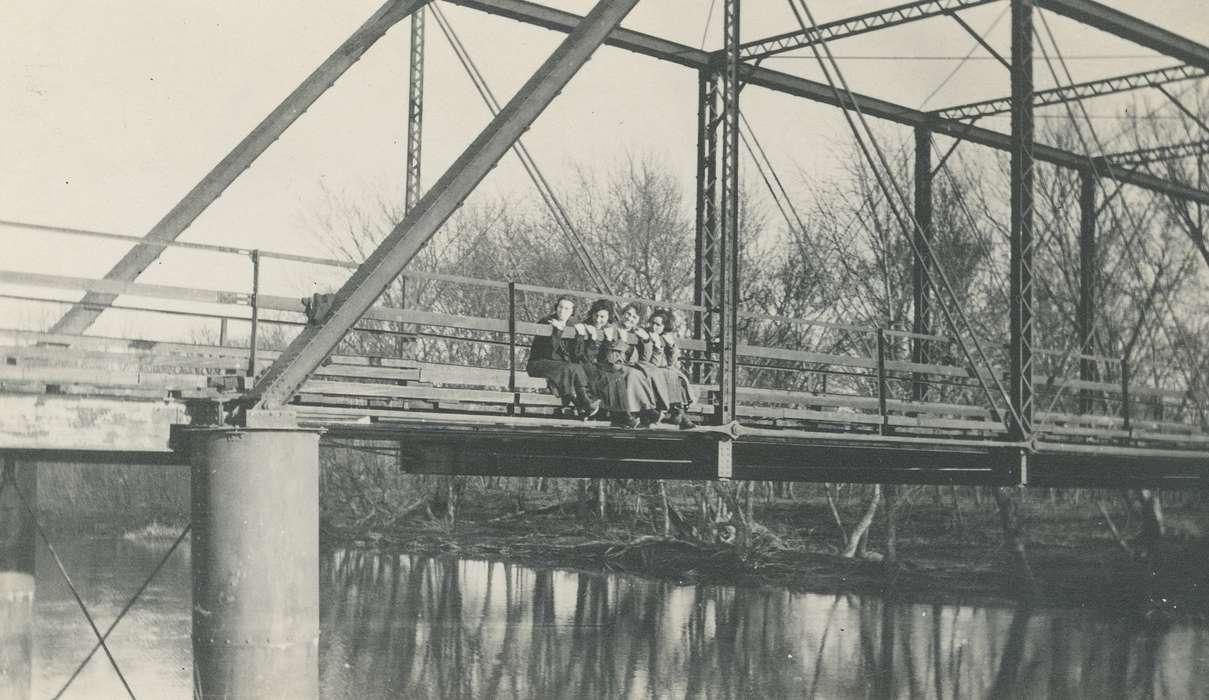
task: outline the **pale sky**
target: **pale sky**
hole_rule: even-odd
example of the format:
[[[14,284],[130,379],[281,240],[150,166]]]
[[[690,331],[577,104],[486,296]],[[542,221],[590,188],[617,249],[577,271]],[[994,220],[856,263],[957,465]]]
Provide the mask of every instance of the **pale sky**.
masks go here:
[[[379,1],[251,3],[228,0],[96,3],[16,0],[0,17],[0,218],[142,235],[290,91],[379,6]],[[399,23],[265,153],[181,238],[187,240],[314,254],[327,252],[308,225],[326,189],[354,203],[402,195],[409,23]],[[695,160],[696,76],[694,71],[604,46],[525,136],[529,149],[558,189],[572,165],[610,167],[630,153],[665,160],[689,186]],[[915,107],[935,108],[1009,94],[1008,73],[979,48],[948,82],[946,77],[975,44],[954,21],[936,18],[832,44],[852,89]],[[743,110],[792,192],[829,173],[851,141],[839,111],[754,88],[744,92]],[[433,182],[489,118],[437,27],[429,20],[425,106],[424,183]],[[441,4],[502,102],[506,100],[564,35]],[[125,245],[0,227],[0,269],[101,277],[124,251]],[[1172,65],[1175,61],[1043,12],[1077,81]],[[719,48],[721,0],[643,0],[623,25],[697,47]],[[211,288],[244,289],[247,281],[246,262],[172,250],[141,281]],[[1209,43],[1209,13],[1202,0],[1111,0],[1106,4],[1202,43]],[[743,40],[789,31],[798,26],[785,2],[750,0],[744,4]],[[339,275],[320,281],[313,268],[266,270],[265,292],[302,295],[341,281]],[[1005,55],[1009,53],[1007,2],[995,2],[961,14]],[[530,185],[509,155],[474,196],[530,196]],[[820,22],[898,4],[886,1],[814,0],[809,4]],[[808,51],[767,61],[764,66],[821,80]],[[1109,117],[1142,92],[1125,99],[1089,101],[1090,113]],[[587,0],[547,0],[546,4],[582,14],[593,4]],[[0,303],[0,328],[23,324],[19,311]],[[1038,90],[1053,84],[1042,62],[1035,69]],[[1112,120],[1096,122],[1103,138],[1115,132]],[[1007,131],[1006,118],[984,124]]]

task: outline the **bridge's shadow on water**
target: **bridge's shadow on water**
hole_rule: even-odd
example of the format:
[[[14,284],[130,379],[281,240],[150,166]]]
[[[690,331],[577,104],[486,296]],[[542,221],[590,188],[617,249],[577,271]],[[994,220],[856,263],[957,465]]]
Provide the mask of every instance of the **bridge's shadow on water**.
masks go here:
[[[899,603],[866,596],[800,594],[710,586],[687,587],[627,577],[532,569],[499,563],[337,551],[325,555],[321,671],[324,697],[343,698],[891,698],[1022,698],[1209,697],[1209,632],[1195,626],[1146,631],[1078,612]]]
[[[387,555],[340,550],[324,553],[322,562],[320,671],[323,697],[346,700],[380,698],[550,698],[580,700],[600,698],[1209,698],[1209,629],[1198,625],[1149,630],[1077,611],[1040,610],[1032,613],[1001,607],[906,604],[867,596],[805,594],[714,586],[682,586],[618,575],[598,575],[477,561]],[[177,554],[111,639],[111,647],[138,697],[190,697],[189,566],[187,550]],[[49,558],[40,551],[36,608],[34,698],[51,697],[91,647],[92,636]],[[119,540],[64,541],[58,549],[86,601],[104,628],[163,552]],[[126,696],[104,656],[99,653],[64,698],[118,698]]]

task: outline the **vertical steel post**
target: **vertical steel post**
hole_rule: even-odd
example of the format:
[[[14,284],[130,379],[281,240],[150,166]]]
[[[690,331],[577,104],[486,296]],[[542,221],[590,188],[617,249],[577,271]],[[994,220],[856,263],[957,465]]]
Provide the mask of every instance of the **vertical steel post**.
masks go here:
[[[1087,382],[1095,380],[1095,365],[1093,360],[1081,356],[1093,354],[1092,335],[1094,331],[1096,269],[1097,250],[1096,241],[1096,178],[1090,170],[1080,172],[1080,228],[1079,251],[1080,258],[1079,279],[1079,301],[1076,324],[1079,359],[1079,380]],[[1093,411],[1093,393],[1083,388],[1080,392],[1080,412],[1087,415]]]
[[[5,456],[0,481],[0,697],[24,700],[30,698],[32,675],[33,610],[35,588],[35,572],[36,532],[32,518],[22,501],[22,494],[35,509],[37,488],[36,463],[19,463],[11,456]]]
[[[694,304],[705,307],[706,311],[694,311],[694,337],[705,342],[707,350],[701,359],[708,359],[713,345],[718,339],[718,300],[717,275],[719,250],[717,223],[717,172],[718,82],[716,74],[711,70],[705,69],[698,72],[698,112],[696,220],[696,235],[694,279]],[[712,382],[716,373],[709,363],[698,363],[693,366],[693,382]]]
[[[227,343],[228,331],[228,319],[224,317],[220,321],[219,336],[218,343],[220,347],[225,347]]]
[[[404,212],[408,212],[420,197],[421,181],[421,162],[424,70],[425,8],[421,7],[411,14],[410,54],[409,72],[407,142],[405,184]]]
[[[925,252],[930,248],[933,224],[933,210],[931,150],[931,131],[924,127],[916,127],[914,131],[915,139],[914,182],[914,218],[916,225],[913,232],[914,241],[912,263],[913,321],[912,329],[915,334],[931,335],[931,279]],[[911,341],[912,363],[926,364],[931,360],[926,339],[915,337]],[[912,401],[925,401],[928,387],[923,373],[914,373],[912,385]]]
[[[519,403],[519,399],[516,380],[517,358],[516,301],[516,292],[515,281],[508,281],[508,328],[509,350],[509,390],[513,395],[513,402],[508,411],[510,415],[514,414]]]
[[[737,335],[739,275],[738,195],[739,191],[738,165],[739,153],[739,90],[740,0],[724,0],[724,27],[725,43],[722,82],[722,137],[723,141],[721,176],[721,262],[718,272],[721,296],[721,348],[719,369],[720,401],[716,414],[719,423],[725,424],[734,420],[737,396]]]
[[[193,640],[195,698],[318,698],[319,571],[318,526],[318,432],[293,428],[200,428],[183,431],[183,444],[192,466],[192,516]]]
[[[1033,77],[1033,0],[1011,0],[1012,35],[1011,104],[1011,154],[1010,177],[1011,181],[1010,248],[1010,397],[1019,420],[1012,427],[1015,439],[1027,439],[1031,432],[1034,399],[1033,392],[1033,360],[1032,355],[1034,290],[1032,275],[1034,242],[1033,237],[1034,204],[1033,199],[1034,160]]]
[[[876,330],[876,343],[877,355],[876,359],[878,410],[881,421],[879,425],[879,434],[887,434],[888,427],[887,412],[887,388],[886,365],[886,335],[884,329],[879,326]]]
[[[1131,431],[1131,405],[1129,385],[1130,381],[1130,373],[1128,361],[1128,356],[1120,358],[1121,407],[1121,412],[1123,420],[1123,428],[1127,433]]]
[[[257,368],[259,309],[258,301],[260,278],[260,250],[251,250],[251,259],[253,267],[252,288],[250,297],[251,311],[251,326],[249,344],[249,355],[247,377],[255,377]]]

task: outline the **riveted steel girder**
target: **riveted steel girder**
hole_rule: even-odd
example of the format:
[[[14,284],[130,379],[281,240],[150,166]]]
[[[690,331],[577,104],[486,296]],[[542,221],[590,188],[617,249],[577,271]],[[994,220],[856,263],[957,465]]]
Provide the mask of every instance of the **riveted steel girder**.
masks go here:
[[[861,34],[941,15],[947,15],[968,8],[986,4],[995,0],[922,0],[819,25],[816,30],[791,32],[743,44],[740,48],[740,57],[745,60],[758,59],[824,42]]]
[[[335,294],[329,311],[297,336],[245,397],[247,408],[272,409],[282,407],[400,273],[423,246],[551,102],[635,5],[638,0],[600,0],[452,165]]]
[[[1032,106],[1039,107],[1151,87],[1184,80],[1205,77],[1209,71],[1196,67],[1180,65],[1081,83],[1035,92]],[[945,119],[963,119],[1003,114],[1011,111],[1011,97],[1006,97],[966,104],[938,110],[936,115]]]

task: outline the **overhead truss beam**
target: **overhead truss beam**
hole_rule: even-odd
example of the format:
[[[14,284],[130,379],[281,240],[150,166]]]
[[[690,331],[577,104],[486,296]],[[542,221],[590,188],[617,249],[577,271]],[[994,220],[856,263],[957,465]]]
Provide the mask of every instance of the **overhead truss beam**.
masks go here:
[[[444,174],[336,292],[327,307],[290,344],[245,397],[245,409],[275,410],[284,406],[317,367],[333,352],[341,340],[480,182],[561,91],[634,6],[638,0],[600,0],[586,17],[582,18],[563,41]]]
[[[1180,65],[1092,81],[1035,92],[1033,104],[1034,108],[1151,87],[1184,80],[1205,77],[1209,71],[1191,66]],[[937,116],[944,119],[964,119],[1009,113],[1011,109],[1011,97],[1006,97],[966,104],[938,110]]]
[[[1209,139],[1161,146],[1150,148],[1101,156],[1097,160],[1113,167],[1137,167],[1148,163],[1166,161],[1181,158],[1199,156],[1209,154]]]
[[[1039,0],[1038,6],[1142,46],[1174,58],[1187,65],[1209,71],[1209,47],[1195,42],[1092,0]]]
[[[823,24],[809,31],[795,31],[743,44],[740,48],[740,57],[744,60],[759,59],[824,42],[862,34],[937,16],[950,14],[972,7],[987,4],[996,0],[922,0]]]
[[[924,126],[939,134],[1003,151],[1011,150],[1011,140],[1007,134],[955,120],[939,118],[933,114],[853,92],[852,99],[865,115],[912,127]],[[632,30],[615,29],[605,44],[698,70],[713,68],[714,60],[709,52]],[[576,26],[580,16],[524,0],[447,0],[451,3],[553,30],[567,32]],[[841,108],[840,100],[828,85],[782,72],[745,64],[740,69],[743,83]],[[1122,170],[1106,175],[1111,179],[1163,194],[1209,205],[1209,192],[1171,182],[1144,173]],[[1085,168],[1089,163],[1089,157],[1037,143],[1032,154],[1036,160],[1071,169]]]

